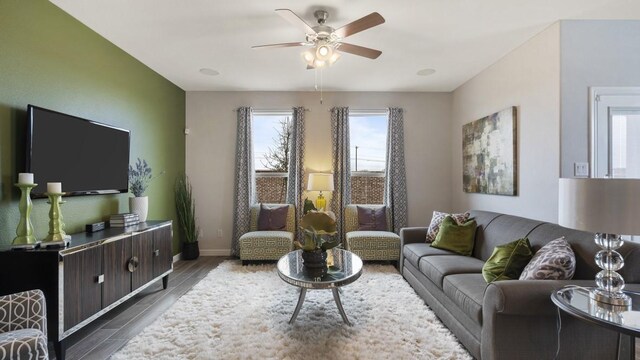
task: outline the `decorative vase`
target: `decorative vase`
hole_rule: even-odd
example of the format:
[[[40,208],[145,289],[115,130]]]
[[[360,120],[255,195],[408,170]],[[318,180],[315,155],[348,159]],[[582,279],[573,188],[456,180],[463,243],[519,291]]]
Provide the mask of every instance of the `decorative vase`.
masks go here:
[[[327,255],[326,251],[320,250],[316,250],[312,251],[302,251],[303,265],[308,268],[318,269],[322,269],[322,268],[326,269],[327,265],[326,258],[327,260]]]
[[[129,198],[129,209],[131,213],[136,213],[139,217],[139,221],[144,223],[147,219],[148,211],[148,196],[143,196],[141,197],[133,197]]]
[[[182,258],[185,260],[194,260],[198,258],[199,256],[199,250],[198,241],[194,241],[196,242],[184,242],[183,245],[182,254]]]

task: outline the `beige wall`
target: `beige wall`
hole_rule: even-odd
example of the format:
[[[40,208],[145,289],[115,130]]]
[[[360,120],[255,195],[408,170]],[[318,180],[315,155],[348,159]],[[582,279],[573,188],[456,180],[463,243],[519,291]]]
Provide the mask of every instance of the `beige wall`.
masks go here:
[[[553,222],[557,222],[557,202],[559,167],[559,125],[560,104],[559,100],[560,62],[559,26],[557,22],[509,54],[454,91],[453,95],[451,148],[452,152],[452,206],[455,211],[477,209],[500,212]],[[518,106],[518,191],[516,197],[464,193],[462,189],[462,125],[511,106]]]
[[[190,129],[190,134],[186,136],[186,170],[193,184],[199,223],[203,231],[200,246],[203,255],[224,255],[229,253],[232,228],[235,155],[236,118],[234,110],[240,106],[250,106],[256,109],[288,109],[294,106],[304,106],[310,110],[306,115],[306,168],[310,171],[331,171],[330,116],[328,110],[334,106],[348,106],[352,109],[373,109],[393,106],[405,108],[405,147],[409,201],[409,226],[427,225],[433,210],[450,210],[451,178],[451,129],[450,125],[451,93],[434,93],[324,92],[324,104],[320,104],[318,92],[187,92],[186,127]],[[222,236],[218,237],[218,229],[222,229]]]

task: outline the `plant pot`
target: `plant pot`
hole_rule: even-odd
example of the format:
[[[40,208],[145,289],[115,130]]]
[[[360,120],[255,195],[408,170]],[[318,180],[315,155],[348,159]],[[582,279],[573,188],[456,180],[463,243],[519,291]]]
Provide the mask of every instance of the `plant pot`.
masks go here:
[[[187,243],[183,243],[182,255],[182,259],[187,260],[194,260],[198,258],[199,256],[199,250],[198,241],[194,241],[196,242]]]
[[[142,197],[133,197],[129,198],[129,209],[131,213],[136,213],[139,217],[139,221],[144,223],[147,219],[148,211],[148,199],[147,195]]]
[[[302,251],[303,264],[305,267],[315,269],[322,269],[322,268],[326,269],[327,265],[326,258],[327,260],[327,255],[326,251],[320,250],[316,250],[312,251]]]

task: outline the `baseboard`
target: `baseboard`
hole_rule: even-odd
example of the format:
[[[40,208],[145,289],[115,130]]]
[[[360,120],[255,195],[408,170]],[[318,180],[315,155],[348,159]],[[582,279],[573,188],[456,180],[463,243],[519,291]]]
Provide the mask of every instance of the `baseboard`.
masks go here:
[[[200,252],[200,256],[230,256],[231,254],[231,250],[229,249],[200,249],[199,252]]]
[[[174,263],[181,260],[182,258],[182,253],[179,253],[173,256],[173,261]]]

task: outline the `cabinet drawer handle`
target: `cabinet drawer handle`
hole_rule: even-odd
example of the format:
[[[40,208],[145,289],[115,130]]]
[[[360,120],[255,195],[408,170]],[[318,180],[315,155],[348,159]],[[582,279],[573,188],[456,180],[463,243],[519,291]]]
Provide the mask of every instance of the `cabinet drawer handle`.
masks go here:
[[[104,274],[100,274],[102,275],[98,275],[97,278],[97,283],[100,284],[104,283]]]
[[[127,267],[129,272],[133,273],[138,268],[139,262],[138,258],[135,256],[128,261]]]
[[[154,256],[158,257],[160,255],[160,251],[161,250],[157,249],[153,251],[154,255]]]

